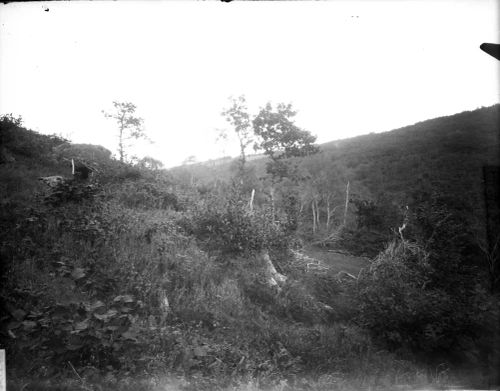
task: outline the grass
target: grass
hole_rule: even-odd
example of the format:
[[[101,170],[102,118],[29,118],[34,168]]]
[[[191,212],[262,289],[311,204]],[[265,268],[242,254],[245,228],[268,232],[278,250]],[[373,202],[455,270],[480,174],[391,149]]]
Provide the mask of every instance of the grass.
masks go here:
[[[396,390],[439,386],[452,381],[446,368],[427,368],[383,350],[374,343],[370,334],[352,322],[353,305],[335,274],[342,271],[356,275],[371,263],[365,258],[335,253],[312,247],[304,249],[305,255],[321,261],[329,270],[287,270],[288,281],[278,293],[259,283],[258,269],[250,259],[233,259],[223,263],[198,247],[196,239],[185,233],[178,224],[181,217],[190,218],[187,212],[156,209],[157,203],[144,206],[143,182],[130,180],[125,187],[120,182],[107,189],[105,201],[98,205],[69,204],[56,208],[41,205],[34,195],[48,191],[37,180],[38,176],[61,173],[68,177],[67,168],[53,164],[21,164],[17,162],[0,171],[0,189],[6,206],[0,215],[7,228],[2,234],[4,255],[9,255],[8,286],[22,291],[12,305],[29,313],[50,310],[58,303],[102,300],[108,304],[117,295],[132,294],[142,305],[140,315],[122,315],[131,320],[131,329],[138,330],[141,340],[136,353],[129,351],[118,357],[123,366],[111,369],[104,365],[89,371],[87,358],[60,359],[56,365],[33,352],[33,360],[25,358],[32,372],[12,361],[9,370],[9,390],[115,390],[124,391],[197,390],[276,391],[309,390]],[[28,331],[34,321],[28,321],[12,330],[31,344],[40,330]],[[168,317],[161,319],[159,305],[161,293],[167,294],[171,309]],[[96,351],[107,339],[98,335],[106,330],[96,323]],[[25,352],[17,344],[19,340],[9,340],[8,349],[17,348],[19,358]],[[84,270],[84,278],[71,277],[76,270]],[[49,365],[57,377],[43,372]],[[72,313],[74,324],[84,323]],[[329,313],[319,303],[331,307]],[[129,368],[140,362],[135,372]],[[9,205],[16,200],[16,209]],[[42,314],[42,320],[52,321]]]

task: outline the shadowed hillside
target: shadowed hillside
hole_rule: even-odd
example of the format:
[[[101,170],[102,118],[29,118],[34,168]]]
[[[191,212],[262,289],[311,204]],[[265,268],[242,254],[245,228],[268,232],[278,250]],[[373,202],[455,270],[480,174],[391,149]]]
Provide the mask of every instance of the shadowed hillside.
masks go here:
[[[272,177],[266,173],[266,158],[249,158],[247,167],[223,160],[163,170],[154,165],[116,161],[107,150],[97,145],[73,144],[59,136],[44,136],[23,127],[21,120],[8,115],[0,118],[0,255],[2,259],[0,344],[7,353],[9,390],[158,390],[162,389],[197,390],[384,390],[456,384],[484,387],[497,383],[498,357],[498,255],[485,245],[482,166],[497,165],[499,105],[424,122],[384,134],[374,134],[323,144],[319,153],[285,160],[288,176]]]

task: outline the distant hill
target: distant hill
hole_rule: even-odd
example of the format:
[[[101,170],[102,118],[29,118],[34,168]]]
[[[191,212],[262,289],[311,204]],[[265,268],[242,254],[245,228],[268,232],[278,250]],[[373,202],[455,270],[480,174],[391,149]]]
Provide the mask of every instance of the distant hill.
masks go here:
[[[472,206],[478,206],[482,204],[483,191],[482,186],[482,167],[486,165],[499,165],[499,125],[500,105],[494,106],[425,121],[386,133],[366,135],[350,139],[323,144],[321,148],[335,160],[340,160],[347,167],[353,170],[355,180],[362,182],[376,196],[386,194],[407,194],[413,190],[424,187],[463,199]]]

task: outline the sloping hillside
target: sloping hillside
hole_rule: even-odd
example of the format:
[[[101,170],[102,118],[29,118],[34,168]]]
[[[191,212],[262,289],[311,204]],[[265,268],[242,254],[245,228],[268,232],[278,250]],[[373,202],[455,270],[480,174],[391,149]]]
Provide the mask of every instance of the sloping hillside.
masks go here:
[[[344,202],[346,182],[350,182],[351,187],[350,198],[354,199],[367,200],[380,209],[381,218],[387,220],[381,224],[386,232],[401,222],[401,208],[420,202],[419,200],[437,195],[446,199],[447,206],[480,230],[485,230],[485,214],[483,176],[483,166],[499,165],[500,161],[499,125],[500,121],[500,104],[444,117],[428,120],[396,130],[378,134],[372,134],[321,144],[321,154],[295,160],[303,171],[304,178],[300,197],[307,201],[306,192],[316,191],[319,202],[317,207],[322,216],[326,216],[325,194],[315,187],[327,188],[338,204]],[[172,174],[188,182],[205,186],[227,180],[236,173],[237,159],[215,166],[209,163],[203,163],[171,169]],[[251,173],[250,187],[257,185],[257,190],[266,191],[256,179],[265,176],[266,157],[252,160],[248,165]],[[301,220],[306,228],[312,224],[310,206],[303,205]],[[340,207],[332,218],[339,225],[342,220],[342,211]],[[349,209],[348,221],[355,222],[356,206]]]
[[[343,168],[350,179],[361,183],[368,188],[375,198],[381,194],[400,195],[409,195],[412,191],[426,186],[450,194],[460,194],[460,198],[466,199],[474,206],[482,203],[482,166],[487,165],[498,165],[500,161],[500,104],[489,107],[424,121],[388,132],[360,136],[353,138],[328,142],[320,145],[321,151],[328,158],[322,161],[332,164],[330,168],[339,167]],[[175,168],[173,172],[187,171],[203,184],[214,179],[229,179],[230,167],[237,160],[235,159],[224,164],[213,164],[209,162]],[[257,168],[258,173],[263,173],[265,157],[251,161],[250,165]]]
[[[276,194],[298,193],[302,208],[286,208],[285,197],[270,200],[260,193],[249,205],[248,184],[266,190],[264,158],[252,160],[253,174],[227,184],[235,173],[228,164],[213,165],[211,171],[201,164],[168,171],[118,162],[101,146],[74,144],[55,136],[44,136],[23,127],[21,121],[6,115],[0,119],[0,256],[2,260],[0,343],[7,353],[9,389],[134,390],[184,389],[189,390],[223,390],[400,389],[402,385],[422,386],[454,381],[444,364],[453,366],[461,381],[471,381],[461,372],[464,367],[476,370],[485,385],[493,374],[499,352],[492,344],[498,312],[484,272],[469,266],[469,259],[457,242],[467,227],[458,219],[431,233],[434,239],[424,242],[417,237],[393,238],[372,261],[310,249],[308,253],[323,263],[298,251],[305,244],[292,219],[298,216],[303,227],[309,225],[311,194],[323,228],[326,203],[320,191],[339,191],[341,203],[346,179],[363,197],[375,199],[387,190],[390,201],[396,203],[419,188],[417,176],[462,200],[459,181],[444,174],[447,169],[463,172],[475,195],[474,170],[486,161],[493,163],[493,121],[498,115],[498,106],[469,113],[445,126],[438,120],[421,123],[424,138],[415,130],[415,142],[408,144],[405,130],[341,141],[337,147],[327,145],[301,184],[276,183]],[[359,211],[351,207],[345,227],[334,215],[330,228],[364,233]],[[473,149],[461,148],[478,122],[487,135]],[[71,163],[88,165],[94,173],[88,178],[72,175]],[[441,209],[430,208],[418,215],[431,222],[441,218]],[[448,168],[420,164],[418,156],[450,163]],[[456,121],[470,124],[457,139],[449,135]],[[49,175],[64,176],[50,188],[37,178]],[[306,173],[316,156],[297,162]],[[473,164],[452,163],[471,155]],[[427,123],[439,124],[437,137]],[[355,238],[350,243],[360,248],[364,244]],[[395,170],[390,176],[381,178],[387,170]],[[322,181],[336,186],[315,186]]]
[[[322,149],[331,156],[332,160],[339,160],[354,171],[355,179],[363,183],[376,195],[383,193],[407,193],[424,186],[435,188],[445,193],[459,195],[474,205],[481,203],[482,166],[487,165],[499,165],[499,145],[500,104],[490,107],[425,121],[399,129],[384,133],[367,135],[345,140],[323,144]]]

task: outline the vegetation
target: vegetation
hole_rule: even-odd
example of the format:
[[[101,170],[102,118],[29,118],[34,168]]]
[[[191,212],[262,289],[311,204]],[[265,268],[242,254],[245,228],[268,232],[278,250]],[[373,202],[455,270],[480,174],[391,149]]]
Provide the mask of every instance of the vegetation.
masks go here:
[[[127,141],[134,139],[141,139],[139,138],[148,139],[143,128],[143,119],[135,116],[136,107],[133,103],[127,102],[120,102],[114,101],[113,105],[116,112],[110,113],[103,111],[104,116],[107,118],[113,119],[117,122],[118,128],[118,149],[120,162],[124,162],[126,158],[126,149],[130,146]]]
[[[246,105],[246,100],[244,96],[239,96],[241,97],[231,99],[231,106],[223,111],[222,114],[226,119],[234,128],[234,130],[238,138],[240,150],[240,169],[242,175],[244,171],[246,162],[246,150],[248,146],[252,144],[254,137],[252,133],[250,119]],[[223,133],[219,137],[225,138],[228,136]]]
[[[270,157],[271,161],[267,166],[268,173],[275,177],[281,178],[290,176],[294,174],[290,170],[290,166],[286,164],[287,160],[294,157],[306,156],[318,152],[318,148],[314,144],[316,137],[310,134],[310,132],[301,129],[294,124],[292,119],[296,114],[291,105],[278,104],[275,111],[269,102],[257,115],[253,120],[254,133],[258,136],[259,141],[256,145],[256,149],[262,149],[266,155]]]
[[[495,383],[500,351],[493,341],[498,340],[498,254],[487,238],[499,233],[493,221],[487,228],[478,224],[486,210],[480,173],[483,165],[497,165],[499,105],[429,121],[400,130],[315,146],[313,136],[292,124],[293,110],[289,105],[265,106],[256,117],[235,115],[245,106],[241,97],[226,114],[237,129],[236,119],[242,118],[245,134],[258,140],[266,155],[256,160],[243,151],[245,170],[236,169],[226,160],[165,170],[152,158],[127,162],[113,159],[110,152],[99,146],[72,144],[57,136],[44,136],[23,127],[22,119],[7,115],[0,118],[0,226],[1,287],[2,309],[0,344],[7,350],[9,389],[125,390],[190,389],[352,390],[436,386],[457,382],[482,388]],[[88,179],[71,178],[71,160],[86,160],[94,172]],[[65,178],[50,188],[37,179],[54,174]],[[286,170],[267,169],[283,163]]]

